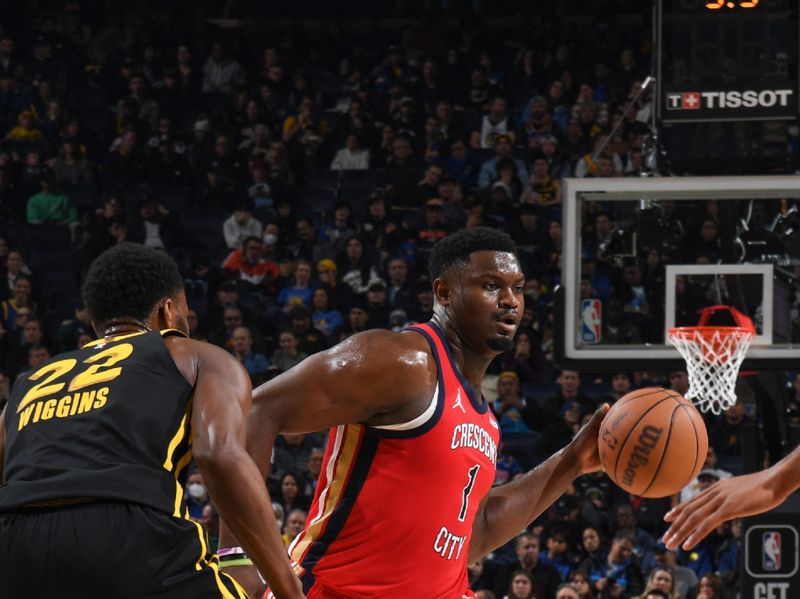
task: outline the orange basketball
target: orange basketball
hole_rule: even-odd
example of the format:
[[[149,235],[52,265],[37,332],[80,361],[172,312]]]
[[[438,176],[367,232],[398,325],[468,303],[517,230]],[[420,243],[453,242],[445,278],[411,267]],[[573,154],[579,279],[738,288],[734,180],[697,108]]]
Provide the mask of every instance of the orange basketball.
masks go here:
[[[612,406],[602,423],[598,441],[600,459],[607,474],[618,486],[637,496],[656,498],[674,495],[695,478],[702,468],[707,453],[708,439],[703,418],[690,401],[674,391],[653,387],[638,390],[625,395]]]

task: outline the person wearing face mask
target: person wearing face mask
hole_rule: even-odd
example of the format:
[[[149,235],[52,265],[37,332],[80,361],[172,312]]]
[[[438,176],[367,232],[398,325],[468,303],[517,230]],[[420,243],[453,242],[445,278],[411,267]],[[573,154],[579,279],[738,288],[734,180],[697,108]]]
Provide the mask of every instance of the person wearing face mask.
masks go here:
[[[195,470],[188,477],[186,489],[186,505],[190,518],[198,521],[202,520],[204,507],[210,504],[210,500],[207,489],[203,482],[203,478],[199,470]]]

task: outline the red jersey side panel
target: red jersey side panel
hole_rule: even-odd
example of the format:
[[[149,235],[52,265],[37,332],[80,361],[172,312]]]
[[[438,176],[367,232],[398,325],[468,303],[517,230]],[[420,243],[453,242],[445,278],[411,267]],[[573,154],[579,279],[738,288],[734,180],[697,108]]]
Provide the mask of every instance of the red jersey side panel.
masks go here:
[[[438,364],[439,379],[435,397],[426,413],[408,424],[390,427],[342,426],[331,430],[316,494],[305,528],[289,549],[309,599],[393,598],[402,596],[447,599],[475,596],[468,590],[466,565],[472,528],[477,508],[494,481],[499,429],[486,403],[473,396],[453,364],[443,334],[434,324],[415,325],[413,329],[427,337]]]

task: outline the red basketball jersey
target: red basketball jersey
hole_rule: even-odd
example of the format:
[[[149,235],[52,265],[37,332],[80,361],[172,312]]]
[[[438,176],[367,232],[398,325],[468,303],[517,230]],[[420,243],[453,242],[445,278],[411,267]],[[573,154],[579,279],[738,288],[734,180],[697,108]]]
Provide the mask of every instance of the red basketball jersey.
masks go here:
[[[309,599],[424,597],[428,599],[456,599],[475,597],[468,587],[466,566],[472,526],[478,506],[493,484],[499,438],[498,423],[479,394],[473,391],[457,369],[442,330],[432,323],[410,327],[427,338],[438,366],[438,385],[427,411],[406,424],[379,427],[351,424],[331,429],[316,494],[304,531],[295,539],[289,551]]]

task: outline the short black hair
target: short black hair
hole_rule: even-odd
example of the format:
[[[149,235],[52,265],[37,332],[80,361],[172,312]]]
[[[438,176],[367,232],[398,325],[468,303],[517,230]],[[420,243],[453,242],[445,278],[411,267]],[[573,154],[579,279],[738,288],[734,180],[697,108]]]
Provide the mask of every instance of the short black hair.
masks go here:
[[[133,243],[121,243],[102,253],[92,264],[83,287],[83,298],[94,323],[99,326],[113,319],[130,318],[146,322],[157,302],[165,298],[173,298],[184,289],[184,283],[176,263],[169,255],[164,252]]]
[[[508,252],[516,255],[517,250],[514,242],[508,234],[504,231],[487,227],[476,227],[469,229],[463,229],[440,240],[433,247],[429,260],[429,274],[432,281],[439,277],[452,266],[458,264],[466,264],[473,252],[482,251]]]

